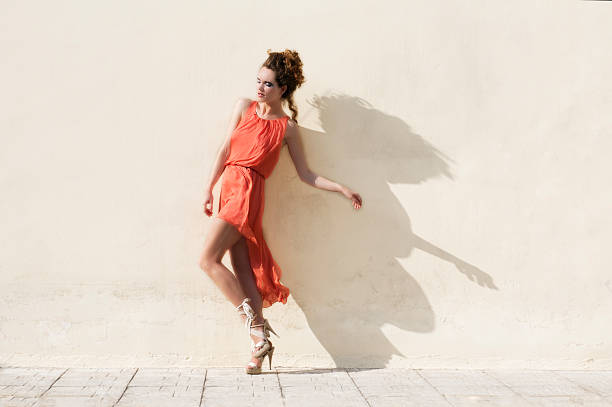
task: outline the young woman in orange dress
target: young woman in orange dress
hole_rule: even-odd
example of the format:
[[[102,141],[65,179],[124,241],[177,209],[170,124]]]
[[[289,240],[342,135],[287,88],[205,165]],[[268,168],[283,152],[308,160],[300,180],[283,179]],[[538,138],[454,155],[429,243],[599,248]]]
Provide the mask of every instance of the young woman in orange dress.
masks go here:
[[[251,337],[251,360],[244,370],[249,374],[260,374],[264,357],[268,357],[270,370],[273,352],[275,348],[269,338],[271,332],[278,336],[264,317],[262,310],[277,302],[286,303],[290,290],[281,283],[282,271],[274,259],[264,239],[262,227],[265,179],[270,176],[279,159],[281,148],[286,145],[301,181],[317,188],[340,193],[351,201],[354,209],[359,209],[363,203],[360,195],[349,188],[315,173],[308,168],[303,152],[297,120],[297,109],[293,100],[293,93],[304,81],[300,57],[296,51],[286,49],[283,53],[267,51],[268,57],[260,68],[257,76],[255,100],[240,97],[235,104],[225,140],[219,151],[208,182],[205,189],[204,212],[209,217],[213,215],[213,200],[212,191],[218,179],[223,175],[219,200],[219,209],[206,238],[200,261],[200,266],[238,311]],[[229,248],[234,274],[222,264],[222,258]],[[285,114],[282,107],[284,100],[292,113],[291,117]]]

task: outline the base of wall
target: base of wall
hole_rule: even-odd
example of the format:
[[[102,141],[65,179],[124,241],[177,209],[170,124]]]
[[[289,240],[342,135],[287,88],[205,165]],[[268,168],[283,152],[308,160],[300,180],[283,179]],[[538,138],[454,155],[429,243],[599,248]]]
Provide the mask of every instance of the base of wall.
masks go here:
[[[529,360],[485,359],[465,359],[433,357],[425,358],[415,358],[395,357],[385,363],[381,363],[380,359],[361,358],[347,358],[337,361],[312,355],[303,355],[299,356],[279,353],[275,352],[273,366],[287,368],[307,367],[312,368],[375,368],[446,369],[522,369],[545,370],[612,370],[612,359],[562,360]],[[211,357],[169,354],[117,355],[53,355],[18,353],[0,355],[0,367],[89,367],[111,368],[140,367],[229,367],[242,366],[248,362],[248,355],[238,354]]]

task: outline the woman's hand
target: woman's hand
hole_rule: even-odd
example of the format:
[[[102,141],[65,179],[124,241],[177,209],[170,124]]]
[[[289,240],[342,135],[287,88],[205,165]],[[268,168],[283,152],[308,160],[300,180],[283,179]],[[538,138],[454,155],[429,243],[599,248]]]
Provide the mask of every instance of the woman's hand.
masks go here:
[[[353,206],[355,209],[359,209],[361,207],[362,203],[362,199],[360,195],[349,188],[348,188],[344,186],[341,189],[341,193],[346,197],[352,201]]]
[[[206,189],[204,195],[204,202],[203,204],[204,208],[204,212],[208,217],[212,216],[213,212],[213,195],[211,189]]]

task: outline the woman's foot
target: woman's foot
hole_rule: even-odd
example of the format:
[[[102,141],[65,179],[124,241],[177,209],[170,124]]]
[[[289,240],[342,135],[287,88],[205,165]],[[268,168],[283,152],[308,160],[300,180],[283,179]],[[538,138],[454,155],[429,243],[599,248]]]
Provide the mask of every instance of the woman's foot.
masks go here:
[[[271,360],[274,348],[271,342],[268,338],[270,331],[277,335],[273,330],[266,319],[260,315],[256,315],[254,310],[249,305],[250,298],[246,297],[236,308],[241,316],[243,321],[249,332],[251,339],[251,359],[246,368],[246,373],[253,374],[259,374],[261,371],[261,366],[266,356],[269,358],[269,365],[271,369]]]
[[[255,318],[251,323],[249,331],[251,339],[251,359],[245,368],[245,372],[248,374],[260,374],[261,372],[263,362],[266,356],[271,357],[268,353],[272,347],[272,342],[266,337],[269,335],[265,330],[265,319],[261,318]],[[270,363],[271,365],[271,358]]]
[[[249,330],[249,332],[253,346],[260,341],[260,338],[266,338],[269,334],[266,333],[264,329],[266,320],[264,319],[262,315],[256,315],[254,311],[247,302],[250,302],[250,298],[246,297],[240,305],[236,307],[241,317],[242,321]],[[261,349],[262,345],[255,347],[255,352]]]
[[[263,353],[259,356],[255,356],[252,352],[252,357],[250,361],[245,368],[245,372],[248,374],[260,374],[262,370],[262,366],[263,362],[267,356],[269,360],[269,368],[271,371],[271,365],[272,355],[275,349],[272,344],[268,339],[266,345],[263,349]]]

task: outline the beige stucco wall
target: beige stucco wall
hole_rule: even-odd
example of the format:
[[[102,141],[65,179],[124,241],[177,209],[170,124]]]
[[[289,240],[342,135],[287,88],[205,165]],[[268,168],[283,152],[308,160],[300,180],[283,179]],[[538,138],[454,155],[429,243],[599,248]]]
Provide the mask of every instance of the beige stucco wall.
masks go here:
[[[256,71],[267,50],[297,49],[302,56],[307,82],[295,93],[308,163],[313,171],[357,190],[365,202],[357,212],[343,196],[301,184],[286,148],[266,187],[265,236],[292,292],[287,305],[275,304],[265,312],[278,334],[274,363],[283,366],[343,366],[612,368],[612,274],[610,194],[612,135],[612,3],[593,1],[454,1],[436,2],[282,2],[46,1],[3,2],[0,20],[1,74],[0,365],[126,365],[237,366],[248,362],[249,339],[232,306],[197,266],[203,241],[212,220],[202,213],[202,191],[237,96],[253,97]]]

